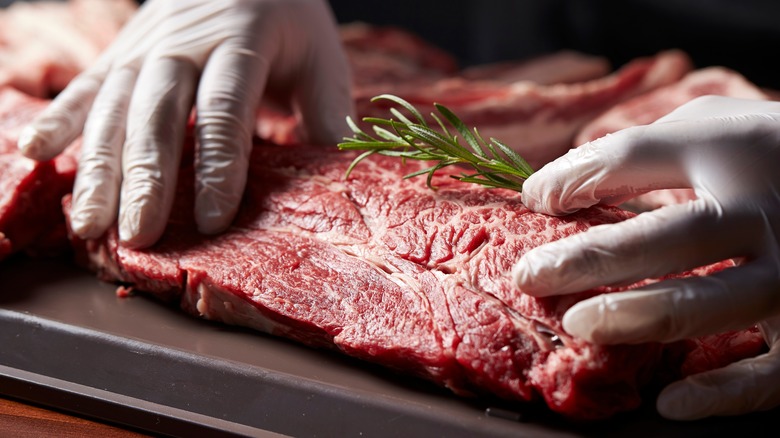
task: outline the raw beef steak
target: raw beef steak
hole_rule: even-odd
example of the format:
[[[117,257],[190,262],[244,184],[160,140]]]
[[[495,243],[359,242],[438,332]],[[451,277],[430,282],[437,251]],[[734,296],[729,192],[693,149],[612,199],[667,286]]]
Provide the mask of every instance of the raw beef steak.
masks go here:
[[[59,206],[61,198],[71,191],[75,175],[78,144],[74,144],[63,154],[51,161],[39,163],[24,157],[19,153],[16,145],[21,129],[39,112],[47,105],[48,101],[32,98],[11,88],[0,86],[0,260],[17,251],[24,250],[31,252],[52,251],[67,245],[63,214]]]
[[[509,400],[532,400],[541,396],[553,410],[573,418],[602,418],[640,405],[640,390],[659,370],[672,375],[680,366],[664,363],[665,348],[660,344],[596,346],[568,336],[561,328],[561,316],[574,302],[599,290],[574,296],[534,299],[513,288],[509,273],[514,262],[529,249],[598,224],[619,221],[631,215],[618,209],[595,208],[561,219],[527,211],[516,192],[486,189],[441,176],[433,179],[439,190],[428,190],[423,181],[402,179],[416,164],[403,165],[392,159],[378,157],[361,163],[347,181],[343,177],[351,155],[311,146],[256,146],[245,200],[234,226],[221,236],[199,236],[192,222],[192,173],[184,167],[174,214],[163,238],[154,248],[142,251],[118,247],[115,229],[97,241],[74,241],[82,260],[102,277],[180,304],[184,310],[207,319],[250,327],[314,346],[336,349],[352,356],[432,380],[460,394],[490,394]],[[684,344],[670,347],[679,353]]]

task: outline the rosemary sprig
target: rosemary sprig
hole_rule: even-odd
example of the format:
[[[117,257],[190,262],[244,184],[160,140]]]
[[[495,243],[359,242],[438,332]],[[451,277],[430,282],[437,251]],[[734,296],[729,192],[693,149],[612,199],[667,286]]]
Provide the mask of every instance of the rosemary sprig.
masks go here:
[[[523,158],[503,143],[493,137],[486,143],[475,127],[473,132],[451,111],[441,104],[433,104],[439,115],[433,112],[431,114],[441,131],[433,130],[419,111],[405,100],[393,95],[383,94],[373,98],[372,102],[379,100],[389,100],[407,111],[412,119],[394,107],[389,110],[394,118],[386,119],[366,116],[362,121],[373,124],[374,135],[366,134],[349,116],[346,121],[354,133],[353,137],[345,137],[343,142],[338,144],[339,150],[365,150],[351,163],[346,172],[346,178],[358,163],[372,154],[377,154],[407,159],[437,162],[433,166],[405,175],[405,179],[427,174],[427,186],[433,189],[432,179],[435,172],[445,167],[455,165],[467,165],[474,169],[473,173],[464,173],[450,176],[461,181],[479,184],[489,187],[521,191],[523,183],[534,171]],[[461,144],[457,135],[451,134],[450,127],[465,140],[468,147]],[[442,121],[442,117],[449,123],[450,128]]]

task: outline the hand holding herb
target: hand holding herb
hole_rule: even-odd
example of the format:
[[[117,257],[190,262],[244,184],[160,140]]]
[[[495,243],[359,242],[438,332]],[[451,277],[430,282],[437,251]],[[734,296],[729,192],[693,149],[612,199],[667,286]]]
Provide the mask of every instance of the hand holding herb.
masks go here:
[[[438,162],[431,167],[408,174],[404,178],[427,174],[427,185],[433,189],[432,180],[434,173],[440,169],[453,165],[466,165],[472,167],[475,172],[451,176],[461,181],[480,184],[488,187],[505,188],[521,192],[523,183],[534,171],[523,158],[503,143],[493,138],[488,143],[481,137],[476,128],[471,132],[455,114],[443,105],[433,104],[436,109],[467,143],[468,147],[461,144],[457,135],[453,135],[440,116],[432,112],[431,115],[442,131],[433,130],[419,111],[408,102],[396,96],[385,94],[373,98],[372,102],[379,100],[389,100],[401,106],[411,114],[413,121],[396,108],[389,108],[394,118],[386,119],[371,117],[362,118],[364,122],[372,123],[375,137],[360,129],[354,121],[348,117],[347,122],[354,133],[354,138],[344,138],[344,142],[338,144],[339,150],[361,150],[365,152],[357,157],[347,169],[346,176],[350,174],[352,170],[360,161],[373,154],[377,154],[415,160],[432,161]]]

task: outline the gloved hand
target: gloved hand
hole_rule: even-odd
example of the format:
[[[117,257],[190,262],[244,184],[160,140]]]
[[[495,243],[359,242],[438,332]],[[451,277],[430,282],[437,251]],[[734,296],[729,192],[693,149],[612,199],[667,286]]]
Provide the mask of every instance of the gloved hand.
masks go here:
[[[129,247],[145,247],[155,242],[164,230],[171,209],[185,130],[192,107],[196,104],[196,193],[195,216],[200,232],[213,233],[226,229],[234,217],[245,186],[256,109],[266,88],[291,104],[306,130],[307,140],[316,143],[336,142],[345,132],[344,117],[352,112],[349,69],[331,12],[324,0],[257,0],[235,1],[213,0],[152,0],[143,5],[96,64],[77,77],[23,133],[18,144],[25,155],[42,161],[56,156],[83,131],[83,149],[75,184],[71,216],[73,229],[81,238],[98,238],[118,217],[120,239]]]
[[[656,341],[665,342],[758,325],[771,350],[768,354],[684,379],[667,387],[658,397],[657,408],[668,419],[694,419],[715,415],[733,415],[780,406],[780,181],[780,103],[705,96],[688,103],[651,125],[630,128],[581,146],[544,167],[524,183],[523,202],[534,211],[559,215],[599,203],[614,204],[651,189],[693,187],[699,199],[690,203],[665,207],[617,224],[597,226],[580,234],[536,248],[524,255],[514,267],[514,279],[523,292],[537,296],[572,293],[603,285],[627,284],[731,258],[742,260],[738,266],[704,277],[660,281],[633,291],[603,295],[582,301],[567,311],[562,322],[566,332],[590,341],[605,344]]]

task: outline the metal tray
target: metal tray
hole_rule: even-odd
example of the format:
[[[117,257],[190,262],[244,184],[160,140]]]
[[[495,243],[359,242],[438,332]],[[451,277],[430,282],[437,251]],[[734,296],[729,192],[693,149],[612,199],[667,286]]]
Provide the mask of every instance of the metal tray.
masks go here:
[[[265,436],[328,437],[332,436],[391,437],[397,436],[488,437],[653,436],[678,437],[734,435],[770,436],[779,411],[686,423],[664,421],[654,413],[652,406],[599,423],[570,423],[533,405],[508,406],[492,400],[460,398],[425,381],[401,376],[382,368],[327,351],[315,350],[259,333],[199,320],[144,296],[117,298],[115,286],[98,281],[93,275],[74,266],[67,258],[35,259],[19,256],[0,263],[0,394],[155,434],[185,436]]]

